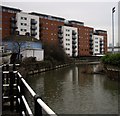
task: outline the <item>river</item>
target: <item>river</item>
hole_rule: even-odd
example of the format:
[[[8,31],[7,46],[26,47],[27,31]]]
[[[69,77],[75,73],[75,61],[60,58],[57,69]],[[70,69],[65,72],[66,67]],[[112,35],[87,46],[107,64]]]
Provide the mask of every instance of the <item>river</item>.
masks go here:
[[[27,81],[31,86],[36,93],[40,95],[45,102],[52,110],[58,114],[118,114],[118,83],[107,78],[106,75],[100,74],[88,74],[82,73],[82,71],[85,67],[85,65],[80,65],[76,66],[72,66],[59,69],[46,72],[43,73],[30,76],[27,79]],[[93,69],[97,66],[95,65],[91,65],[92,69]]]

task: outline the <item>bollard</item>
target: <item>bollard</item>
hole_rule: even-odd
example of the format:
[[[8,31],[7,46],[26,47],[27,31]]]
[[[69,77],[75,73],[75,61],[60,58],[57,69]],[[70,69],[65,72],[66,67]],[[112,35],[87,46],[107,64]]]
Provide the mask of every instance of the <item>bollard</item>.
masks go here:
[[[38,104],[37,99],[40,98],[39,95],[35,95],[34,98],[34,104],[35,102],[34,107],[34,113],[35,115],[33,116],[42,116],[42,107]]]

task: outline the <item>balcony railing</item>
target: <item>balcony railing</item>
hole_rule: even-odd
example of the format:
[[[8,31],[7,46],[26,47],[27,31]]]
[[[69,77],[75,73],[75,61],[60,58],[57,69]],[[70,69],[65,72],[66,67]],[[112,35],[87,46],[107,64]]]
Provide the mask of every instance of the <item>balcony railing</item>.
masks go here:
[[[93,46],[93,43],[91,42],[88,44],[91,46]]]
[[[17,25],[12,23],[11,26],[12,29],[17,29],[19,27],[15,26]]]
[[[72,48],[75,49],[78,47],[75,45],[73,45]]]
[[[63,35],[59,34],[58,33],[58,37],[61,39],[63,39]]]
[[[58,34],[63,34],[63,32],[60,28],[58,31]]]
[[[32,25],[31,28],[31,30],[36,30],[37,28],[37,27]]]
[[[72,44],[76,44],[77,42],[76,41],[72,41]]]
[[[73,29],[72,34],[75,35],[76,35],[76,33]]]
[[[17,19],[13,17],[11,18],[11,22],[12,22],[16,23],[17,21]]]
[[[73,41],[74,40],[77,38],[74,34],[72,37]]]
[[[37,34],[37,32],[31,32],[31,36],[36,36]]]
[[[37,24],[37,21],[35,19],[31,19],[31,24]]]
[[[89,41],[92,42],[93,40],[94,39],[90,38]]]

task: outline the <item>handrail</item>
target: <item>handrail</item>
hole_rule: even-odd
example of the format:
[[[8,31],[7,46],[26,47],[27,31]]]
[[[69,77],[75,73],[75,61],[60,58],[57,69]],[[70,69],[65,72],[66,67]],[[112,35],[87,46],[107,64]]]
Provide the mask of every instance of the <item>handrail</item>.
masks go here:
[[[42,108],[50,115],[51,115],[55,114],[53,115],[57,116],[44,102],[39,98],[38,97],[37,101]],[[34,98],[36,96],[36,94],[29,85],[22,77],[21,80],[24,84],[25,86]]]
[[[32,115],[33,114],[26,100],[24,96],[22,94],[22,98],[26,108],[28,112],[28,114]]]
[[[31,94],[34,99],[34,108],[35,108],[34,110],[35,116],[37,116],[41,114],[42,116],[42,108],[47,114],[52,116],[53,115],[58,116],[48,107],[50,106],[47,106],[44,102],[34,91],[22,76],[20,73],[21,72],[15,71],[9,71],[9,67],[8,67],[8,71],[4,71],[1,73],[6,74],[10,73],[11,74],[6,77],[9,78],[10,78],[10,84],[9,84],[5,85],[7,86],[9,85],[11,88],[11,92],[12,92],[13,88],[15,84],[14,81],[15,83],[15,78],[12,76],[16,76],[14,75],[17,74],[16,77],[17,75],[16,81],[17,79],[17,83],[16,85],[18,93],[16,97],[17,99],[17,101],[20,106],[20,108],[26,108],[22,110],[20,110],[20,111],[24,116],[27,110],[28,115],[32,115],[31,114],[33,115],[33,113],[27,102],[27,101],[24,95],[24,88],[26,88],[30,94]],[[12,95],[14,94],[11,93],[11,96],[10,95],[11,100],[13,99]],[[14,67],[15,65],[13,65],[13,69],[15,69],[15,67]],[[7,66],[6,64],[5,66]],[[9,66],[11,65],[7,65]],[[13,78],[13,82],[12,80]],[[12,101],[10,101],[12,102],[14,101]]]
[[[39,97],[37,100],[37,101],[44,110],[45,111],[47,111],[45,112],[52,116],[54,113],[54,116],[58,116],[44,103]]]
[[[33,90],[23,78],[21,78],[21,81],[24,83],[25,87],[26,87],[33,97],[37,94],[33,91]]]

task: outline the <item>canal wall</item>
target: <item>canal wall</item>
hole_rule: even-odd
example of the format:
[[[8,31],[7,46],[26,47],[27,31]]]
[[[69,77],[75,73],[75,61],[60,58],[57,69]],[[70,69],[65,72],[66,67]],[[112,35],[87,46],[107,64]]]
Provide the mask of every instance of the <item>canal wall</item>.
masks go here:
[[[120,81],[120,69],[116,67],[108,66],[105,67],[106,73],[109,79],[110,78],[112,80],[116,80]]]

